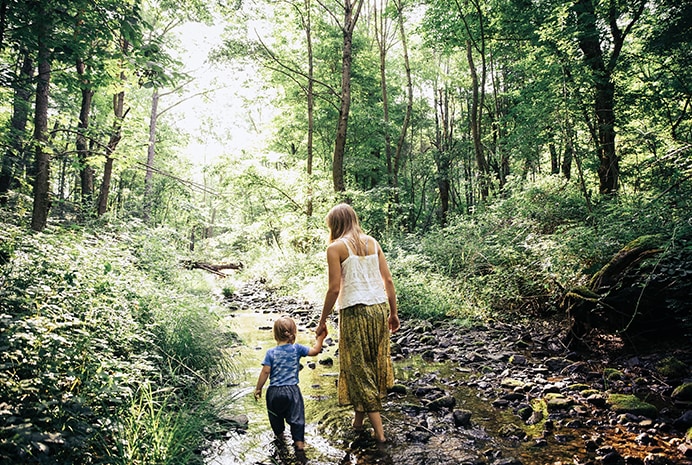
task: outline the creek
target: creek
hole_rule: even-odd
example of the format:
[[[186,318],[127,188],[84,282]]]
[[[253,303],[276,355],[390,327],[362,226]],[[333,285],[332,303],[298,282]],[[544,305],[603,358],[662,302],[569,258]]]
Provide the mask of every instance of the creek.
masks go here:
[[[312,346],[318,310],[309,304],[276,297],[257,287],[238,292],[231,301],[229,322],[239,341],[231,350],[235,370],[233,380],[224,396],[229,414],[241,419],[238,427],[229,429],[222,438],[216,439],[204,452],[206,465],[333,464],[393,464],[400,465],[485,464],[500,465],[610,463],[689,463],[672,461],[646,462],[644,457],[658,451],[650,445],[635,442],[636,431],[627,432],[628,424],[613,425],[613,421],[595,419],[591,411],[580,405],[568,405],[569,413],[550,413],[531,402],[529,393],[538,385],[543,392],[562,390],[574,382],[569,376],[552,377],[546,368],[525,373],[531,380],[513,387],[504,385],[511,372],[507,368],[506,340],[485,333],[473,342],[436,341],[436,350],[428,350],[420,343],[433,335],[430,326],[406,330],[407,322],[402,322],[402,336],[393,335],[394,370],[398,389],[389,395],[382,412],[388,443],[382,447],[350,428],[353,413],[350,408],[336,405],[336,381],[338,377],[337,331],[332,320],[323,353],[302,359],[300,386],[306,405],[306,456],[295,456],[287,433],[287,445],[277,442],[269,426],[264,398],[256,403],[253,393],[265,351],[275,344],[270,327],[279,315],[291,315],[299,326],[298,343]],[[517,416],[517,401],[536,416],[535,421]],[[459,345],[466,345],[464,363],[449,354],[458,352]],[[507,391],[506,395],[497,395],[501,382]],[[646,426],[644,418],[635,418],[634,422]]]

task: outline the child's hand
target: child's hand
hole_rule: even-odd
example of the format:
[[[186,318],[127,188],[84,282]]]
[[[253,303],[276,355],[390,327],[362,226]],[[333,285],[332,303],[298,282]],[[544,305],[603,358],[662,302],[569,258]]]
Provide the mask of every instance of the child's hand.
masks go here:
[[[260,389],[256,389],[254,393],[255,402],[256,401],[257,401],[261,398],[262,394],[262,390]]]

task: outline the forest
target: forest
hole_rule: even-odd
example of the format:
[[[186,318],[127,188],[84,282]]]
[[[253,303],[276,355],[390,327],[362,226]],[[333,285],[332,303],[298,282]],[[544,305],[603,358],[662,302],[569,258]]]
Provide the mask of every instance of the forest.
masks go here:
[[[393,0],[0,0],[0,462],[34,464],[202,464],[201,450],[218,415],[213,399],[220,386],[232,383],[235,369],[227,353],[238,338],[227,325],[224,301],[249,282],[260,282],[274,294],[320,304],[326,288],[326,212],[339,201],[354,205],[364,229],[381,243],[394,277],[402,320],[452,323],[460,332],[475,325],[542,323],[554,331],[565,351],[581,353],[664,353],[676,369],[666,382],[687,414],[684,458],[692,455],[690,340],[692,321],[692,3],[671,0]]]

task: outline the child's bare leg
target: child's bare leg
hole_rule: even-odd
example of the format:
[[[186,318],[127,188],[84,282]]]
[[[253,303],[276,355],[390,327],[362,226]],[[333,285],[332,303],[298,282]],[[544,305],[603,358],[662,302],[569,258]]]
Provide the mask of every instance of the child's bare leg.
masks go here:
[[[368,417],[373,428],[375,440],[379,442],[385,442],[386,440],[384,433],[383,425],[381,417],[380,412],[368,412]]]

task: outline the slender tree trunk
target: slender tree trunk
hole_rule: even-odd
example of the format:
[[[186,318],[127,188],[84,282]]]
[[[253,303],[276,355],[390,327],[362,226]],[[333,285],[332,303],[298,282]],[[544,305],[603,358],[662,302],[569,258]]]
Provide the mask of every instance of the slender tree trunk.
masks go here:
[[[306,215],[311,218],[313,214],[313,186],[314,130],[314,61],[312,40],[311,17],[312,7],[311,0],[305,0],[306,16],[306,22],[305,27],[308,57],[307,109],[308,124],[307,133],[307,168],[308,196],[306,210]]]
[[[404,150],[404,147],[411,118],[413,102],[413,89],[408,51],[407,38],[404,27],[403,7],[400,1],[394,0],[398,11],[398,22],[403,55],[406,79],[406,89],[407,93],[406,108],[394,157],[392,177],[392,187],[395,193],[395,204],[398,205],[399,201],[398,187],[399,185],[399,172],[401,168],[401,163]]]
[[[343,167],[348,121],[350,111],[351,99],[351,77],[352,55],[352,45],[353,33],[363,4],[363,0],[344,0],[344,22],[342,26],[343,41],[342,58],[341,99],[340,108],[338,117],[332,170],[334,190],[338,193],[345,191],[344,172]]]
[[[106,161],[104,167],[104,172],[100,192],[98,204],[98,217],[106,213],[108,206],[108,201],[114,160],[111,155],[115,150],[122,136],[122,127],[123,121],[127,113],[124,109],[124,90],[113,96],[114,120],[112,130],[106,149]],[[124,79],[124,73],[121,73],[121,78]]]
[[[488,180],[489,168],[487,160],[483,151],[483,147],[481,141],[481,106],[480,95],[481,91],[473,57],[471,40],[466,41],[467,57],[471,78],[471,85],[472,95],[470,117],[471,132],[479,177],[481,198],[484,202],[489,194]]]
[[[152,96],[152,100],[150,116],[149,134],[149,138],[145,178],[144,191],[143,217],[145,221],[149,220],[153,203],[153,185],[153,169],[155,158],[156,130],[158,114],[159,93],[158,88],[154,88]]]
[[[92,205],[94,190],[94,171],[89,162],[90,152],[86,133],[89,127],[89,122],[92,99],[95,92],[91,88],[90,83],[83,77],[85,72],[85,64],[81,59],[77,63],[77,72],[82,78],[82,88],[81,93],[82,97],[78,128],[78,134],[76,140],[76,147],[79,161],[80,173],[81,199],[84,211],[89,211]]]
[[[32,91],[31,81],[33,77],[33,61],[28,51],[24,49],[20,56],[22,63],[19,76],[15,80],[13,84],[14,91],[13,104],[13,112],[11,120],[9,138],[9,148],[2,160],[2,165],[0,169],[0,201],[5,198],[4,194],[17,185],[16,178],[20,175],[19,171],[24,169],[26,162],[26,127],[29,116]]]
[[[453,117],[450,113],[450,109],[448,92],[445,88],[437,90],[435,98],[436,116],[436,124],[435,151],[434,158],[437,170],[437,184],[440,201],[440,208],[438,216],[440,224],[444,226],[447,224],[451,186],[450,180],[451,158],[451,149],[453,137]]]
[[[46,40],[48,36],[47,26],[43,24],[38,35],[38,77],[35,106],[34,130],[36,171],[31,228],[35,231],[41,231],[45,228],[50,208],[50,153],[46,144],[47,140],[48,110],[51,70],[51,56]]]

